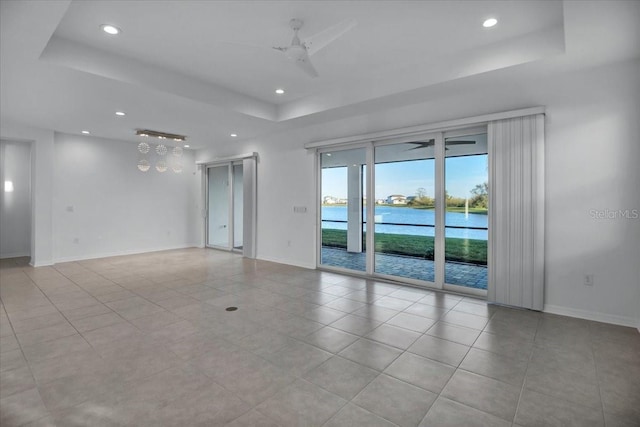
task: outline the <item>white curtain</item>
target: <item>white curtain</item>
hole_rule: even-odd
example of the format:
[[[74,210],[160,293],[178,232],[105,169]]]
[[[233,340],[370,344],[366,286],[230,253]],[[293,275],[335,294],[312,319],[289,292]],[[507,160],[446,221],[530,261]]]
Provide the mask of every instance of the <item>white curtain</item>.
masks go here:
[[[243,251],[243,256],[247,258],[256,258],[257,205],[257,169],[256,171],[257,158],[253,156],[243,159]]]
[[[542,311],[544,303],[544,114],[538,114],[529,116],[493,121],[488,125],[490,195],[489,252],[488,256],[489,270],[488,300],[497,303]]]

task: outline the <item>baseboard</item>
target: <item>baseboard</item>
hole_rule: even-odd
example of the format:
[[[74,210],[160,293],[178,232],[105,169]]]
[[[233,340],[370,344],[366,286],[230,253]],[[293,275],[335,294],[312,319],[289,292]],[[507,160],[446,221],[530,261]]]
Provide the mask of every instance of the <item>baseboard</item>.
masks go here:
[[[309,269],[316,269],[316,268],[315,264],[313,264],[293,262],[291,260],[287,260],[271,257],[257,256],[257,259],[270,262],[294,266]]]
[[[0,254],[0,259],[16,258],[21,257],[29,257],[31,256],[30,252],[15,252],[17,253]]]
[[[182,245],[178,245],[172,246],[130,250],[109,252],[87,255],[64,257],[56,258],[53,263],[59,263],[79,261],[111,257],[149,253],[171,250],[184,249],[198,247],[198,244],[184,244]]]
[[[547,313],[555,314],[578,318],[612,324],[637,328],[640,332],[640,326],[637,319],[625,316],[621,316],[578,309],[560,306],[545,304],[543,311]]]
[[[54,265],[54,262],[51,260],[36,262],[33,261],[33,257],[31,261],[29,264],[30,266],[35,267],[43,267],[50,266]]]

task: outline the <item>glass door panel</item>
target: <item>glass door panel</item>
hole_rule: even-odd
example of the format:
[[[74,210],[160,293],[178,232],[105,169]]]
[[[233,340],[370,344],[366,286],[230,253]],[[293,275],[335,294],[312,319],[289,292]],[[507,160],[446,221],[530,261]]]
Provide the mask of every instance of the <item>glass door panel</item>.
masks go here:
[[[445,138],[445,196],[446,202],[445,225],[445,283],[448,284],[486,290],[487,284],[488,218],[488,167],[487,134],[482,134]]]
[[[430,282],[435,282],[435,155],[434,146],[435,140],[426,138],[422,140],[375,147],[375,207],[374,211],[375,245],[374,272],[378,274],[396,276]]]
[[[207,240],[207,245],[228,248],[230,243],[229,228],[230,220],[229,165],[222,165],[208,168],[208,208],[207,229],[208,233]]]
[[[321,233],[320,264],[322,265],[366,272],[365,220],[366,216],[365,195],[366,169],[366,148],[323,153],[320,158],[321,166]]]
[[[233,249],[238,250],[242,250],[243,246],[243,167],[242,163],[238,163],[232,165],[233,175]]]

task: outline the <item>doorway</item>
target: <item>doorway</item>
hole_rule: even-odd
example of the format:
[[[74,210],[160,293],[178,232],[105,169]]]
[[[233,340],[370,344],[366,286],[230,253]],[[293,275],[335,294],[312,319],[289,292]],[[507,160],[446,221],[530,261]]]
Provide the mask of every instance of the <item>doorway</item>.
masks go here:
[[[29,142],[0,140],[0,193],[0,230],[0,259],[27,258],[31,257],[32,214],[31,201],[31,146]]]
[[[214,165],[207,167],[206,204],[207,208],[206,223],[206,244],[209,247],[243,253],[243,240],[244,236],[243,229],[244,208],[243,163],[240,161]]]

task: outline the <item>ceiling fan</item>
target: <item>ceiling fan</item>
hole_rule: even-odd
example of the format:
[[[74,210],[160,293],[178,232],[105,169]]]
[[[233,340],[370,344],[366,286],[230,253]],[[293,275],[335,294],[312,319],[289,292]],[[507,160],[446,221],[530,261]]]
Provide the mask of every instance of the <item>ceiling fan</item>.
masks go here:
[[[290,46],[272,48],[282,52],[300,68],[303,72],[312,77],[318,77],[318,73],[313,65],[310,61],[310,57],[329,44],[337,39],[357,25],[356,20],[347,20],[326,29],[316,34],[301,40],[298,34],[304,23],[302,20],[295,18],[290,20],[289,25],[293,29],[294,33]]]

